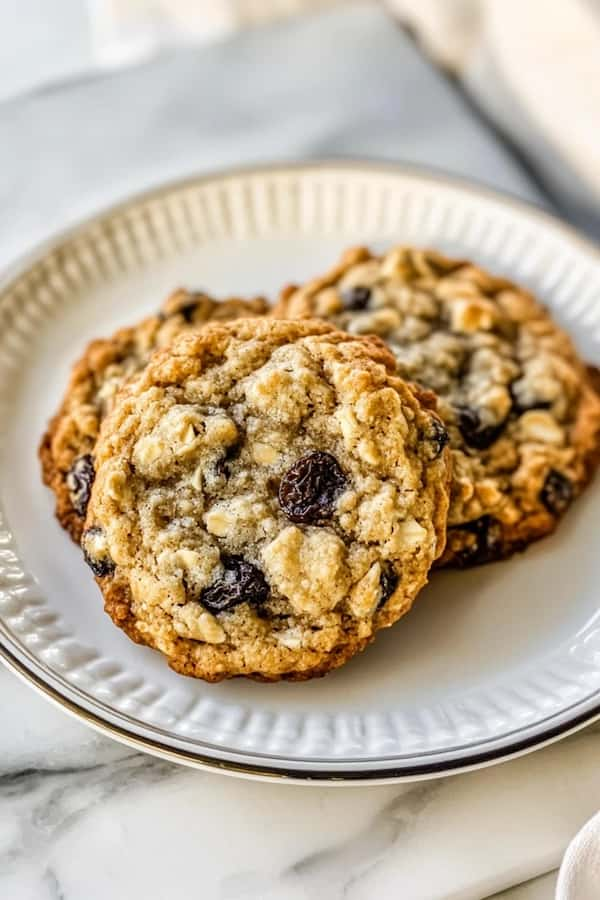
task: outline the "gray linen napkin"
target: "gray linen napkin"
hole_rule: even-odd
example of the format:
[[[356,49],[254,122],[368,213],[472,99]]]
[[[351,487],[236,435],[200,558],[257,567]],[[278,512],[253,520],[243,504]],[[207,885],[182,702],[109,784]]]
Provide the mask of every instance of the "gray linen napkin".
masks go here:
[[[181,50],[138,68],[38,91],[0,105],[0,266],[38,241],[119,198],[174,177],[256,162],[341,156],[403,161],[446,170],[541,204],[544,200],[518,161],[470,107],[458,90],[429,64],[402,31],[380,9],[360,4],[314,17],[272,25],[208,47]]]
[[[288,21],[246,33],[216,45],[182,50],[140,67],[33,93],[0,105],[0,262],[69,223],[123,196],[173,177],[259,161],[340,156],[371,157],[437,167],[484,182],[534,201],[542,200],[520,165],[483,124],[454,87],[432,67],[386,14],[371,5],[360,4],[306,19]]]

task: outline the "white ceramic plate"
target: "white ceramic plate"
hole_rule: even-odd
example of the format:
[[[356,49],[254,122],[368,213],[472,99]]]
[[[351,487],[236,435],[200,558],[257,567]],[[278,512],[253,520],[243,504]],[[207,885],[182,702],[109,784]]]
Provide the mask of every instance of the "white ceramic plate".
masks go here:
[[[191,180],[130,201],[38,251],[5,279],[0,295],[0,649],[6,663],[61,706],[118,739],[182,762],[254,775],[316,780],[401,779],[444,773],[502,759],[561,735],[600,714],[600,629],[598,620],[600,480],[577,503],[556,534],[514,560],[463,573],[437,573],[409,616],[341,670],[310,683],[265,685],[240,680],[211,686],[172,673],[159,654],[130,642],[104,615],[99,593],[78,551],[53,520],[51,495],[40,483],[36,450],[42,429],[63,391],[70,364],[90,338],[106,334],[156,308],[166,293],[177,286],[204,287],[217,294],[267,292],[273,296],[283,283],[323,271],[349,243],[366,242],[378,249],[406,241],[467,256],[532,288],[574,335],[587,359],[600,364],[600,261],[596,251],[561,224],[538,211],[493,193],[438,177],[395,167],[346,163],[273,168]]]

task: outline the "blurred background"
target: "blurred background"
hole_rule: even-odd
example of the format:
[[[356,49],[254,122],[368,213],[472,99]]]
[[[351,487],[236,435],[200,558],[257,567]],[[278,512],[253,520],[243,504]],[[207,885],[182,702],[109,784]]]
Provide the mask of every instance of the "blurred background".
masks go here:
[[[537,204],[570,221],[596,241],[600,236],[600,0],[295,0],[18,0],[0,0],[0,269],[40,241],[118,200],[171,179],[243,165],[289,160],[348,157],[386,160],[437,169],[479,182]],[[565,775],[555,806],[588,792],[588,783],[557,749],[545,780],[534,778],[536,756],[501,770],[495,793],[511,805],[524,796],[521,816],[540,830],[547,815],[534,798]],[[545,832],[532,847],[523,847],[520,865],[510,860],[510,847],[498,853],[497,884],[515,883],[553,868],[573,826],[567,816],[555,816],[553,845]],[[482,774],[448,785],[451,829],[467,820],[472,808],[492,846],[499,832],[482,800],[493,775]],[[439,870],[454,898],[462,897],[472,853],[467,838],[465,872],[456,861]],[[554,874],[542,883],[511,893],[510,900],[550,898]],[[330,871],[317,855],[315,871]],[[514,771],[522,781],[508,782]]]
[[[0,199],[0,256],[10,255],[61,226],[124,195],[172,177],[239,164],[297,158],[353,156],[398,160],[439,168],[478,180],[547,206],[597,237],[600,232],[600,0],[344,0],[19,0],[0,0]]]

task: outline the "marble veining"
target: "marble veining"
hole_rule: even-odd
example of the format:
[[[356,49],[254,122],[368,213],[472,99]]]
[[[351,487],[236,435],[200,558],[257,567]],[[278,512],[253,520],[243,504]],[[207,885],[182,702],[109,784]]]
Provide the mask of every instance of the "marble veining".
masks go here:
[[[567,840],[600,804],[600,773],[597,766],[600,728],[593,728],[535,754],[501,766],[453,778],[402,785],[322,788],[248,781],[179,767],[111,742],[56,710],[8,673],[0,669],[0,705],[4,714],[0,737],[0,899],[7,900],[169,900],[197,897],[207,900],[359,900],[401,897],[405,900],[478,900],[556,867]],[[521,886],[518,900],[528,900]]]
[[[10,805],[9,821],[12,826],[12,839],[6,841],[0,853],[0,872],[18,864],[23,857],[36,856],[42,848],[47,849],[70,829],[76,827],[81,817],[91,814],[98,805],[106,803],[113,795],[136,788],[148,788],[158,781],[172,774],[173,766],[158,759],[149,759],[138,754],[132,754],[112,763],[53,770],[30,769],[0,777],[0,805]]]

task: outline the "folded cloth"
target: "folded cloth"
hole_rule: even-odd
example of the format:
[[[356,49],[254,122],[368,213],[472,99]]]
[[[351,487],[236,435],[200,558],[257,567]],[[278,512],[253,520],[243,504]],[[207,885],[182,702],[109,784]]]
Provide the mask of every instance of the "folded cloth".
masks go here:
[[[515,159],[465,103],[459,92],[420,54],[414,45],[382,10],[369,4],[353,4],[311,17],[288,20],[244,32],[233,38],[161,55],[145,65],[126,68],[102,77],[66,83],[63,89],[32,93],[0,106],[0,261],[59,228],[121,197],[173,177],[248,163],[288,159],[345,156],[400,160],[447,170],[540,203],[543,199]]]
[[[444,0],[387,0],[389,8],[416,29],[431,57],[454,72],[479,106],[525,154],[548,193],[582,226],[600,235],[600,152],[597,137],[600,126],[600,0],[572,0],[568,3],[548,4],[546,0],[453,0],[452,4]],[[177,42],[200,41],[277,17],[332,5],[333,0],[204,0],[201,13],[195,0],[90,0],[93,47],[98,62],[104,66],[133,61]]]
[[[570,0],[566,3],[537,0],[445,0],[388,0],[390,8],[417,32],[430,55],[454,73],[477,104],[519,148],[529,161],[546,190],[573,220],[596,236],[600,236],[600,52],[600,0]]]
[[[600,813],[588,821],[571,842],[568,847],[561,866],[557,884],[556,900],[597,900],[600,896]]]
[[[237,0],[205,0],[200,4],[195,0],[88,0],[94,56],[98,63],[111,66],[134,63],[174,44],[208,41],[244,28],[298,13],[306,13],[332,5],[341,0]]]
[[[220,39],[239,30],[296,14],[307,13],[352,0],[65,0],[19,0],[18,4],[3,4],[0,37],[0,101],[34,90],[48,90],[70,81],[92,77],[107,69],[114,69],[146,61],[160,52],[171,51],[180,44],[193,45]]]
[[[568,3],[549,3],[545,0],[425,0],[378,0],[415,31],[434,60],[451,71],[486,116],[526,159],[539,183],[561,211],[596,237],[600,235],[600,152],[597,139],[600,118],[600,0],[572,0]],[[203,0],[202,5],[192,0],[86,0],[56,0],[51,6],[40,0],[21,0],[17,12],[5,12],[0,40],[0,99],[24,91],[148,60],[159,52],[211,41],[252,25],[298,13],[306,13],[338,3],[351,6],[355,0]]]
[[[454,86],[429,64],[384,12],[370,5],[357,4],[321,15],[265,27],[216,43],[164,55],[141,67],[129,68],[104,77],[65,84],[62,90],[37,92],[0,105],[0,264],[72,221],[133,192],[183,174],[270,160],[344,156],[406,161],[448,170],[538,203],[544,200],[515,158],[477,116]],[[372,879],[389,878],[383,888],[368,895],[389,896],[384,888],[395,882],[411,898],[470,900],[555,867],[575,824],[597,808],[600,791],[596,767],[598,735],[587,732],[585,737],[501,767],[433,785],[428,815],[439,814],[435,824],[410,843],[396,822],[402,818],[393,805],[373,833],[369,852],[377,862],[388,835],[401,835],[384,873],[374,864]],[[484,855],[492,842],[493,855]]]

